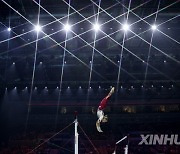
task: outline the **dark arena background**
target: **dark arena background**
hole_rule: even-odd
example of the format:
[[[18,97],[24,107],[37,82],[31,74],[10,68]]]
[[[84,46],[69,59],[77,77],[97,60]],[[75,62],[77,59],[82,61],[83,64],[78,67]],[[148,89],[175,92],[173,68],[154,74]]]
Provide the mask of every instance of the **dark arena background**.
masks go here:
[[[180,26],[180,0],[0,0],[0,154],[99,154],[180,154],[180,149]],[[96,130],[97,110],[102,99],[107,96],[112,87],[116,88],[103,112],[108,115],[108,123],[101,123],[102,134]],[[163,136],[167,135],[169,140],[166,142]],[[155,141],[154,135],[162,140]]]

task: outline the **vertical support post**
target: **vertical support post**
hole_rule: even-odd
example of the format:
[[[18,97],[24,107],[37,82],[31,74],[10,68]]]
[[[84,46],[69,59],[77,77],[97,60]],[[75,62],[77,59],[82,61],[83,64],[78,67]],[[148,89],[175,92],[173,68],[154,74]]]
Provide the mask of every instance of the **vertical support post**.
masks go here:
[[[125,149],[124,147],[125,153],[126,154],[128,154],[128,145],[126,145]]]
[[[78,125],[77,114],[77,112],[75,112],[75,154],[78,154],[78,133],[77,129]]]

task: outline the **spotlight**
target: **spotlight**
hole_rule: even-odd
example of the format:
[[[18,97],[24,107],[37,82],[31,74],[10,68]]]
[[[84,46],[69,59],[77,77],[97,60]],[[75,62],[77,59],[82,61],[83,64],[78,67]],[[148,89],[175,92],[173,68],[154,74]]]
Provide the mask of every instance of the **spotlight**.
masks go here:
[[[100,25],[97,23],[93,25],[93,29],[96,31],[99,31],[100,29]]]
[[[34,28],[34,29],[36,32],[40,32],[42,29],[43,28],[39,25],[36,25]]]
[[[15,65],[15,62],[13,62],[13,65]]]
[[[157,26],[156,25],[152,25],[151,28],[153,31],[157,29]]]
[[[65,24],[67,25],[64,25],[64,30],[67,32],[71,30],[71,26],[69,24]]]
[[[11,29],[9,26],[7,30],[8,31],[9,31],[10,33]]]
[[[81,86],[78,87],[81,89]]]
[[[126,31],[130,30],[130,25],[126,23],[124,24],[123,24],[122,28],[126,33]]]
[[[99,86],[99,90],[101,87],[102,86]]]

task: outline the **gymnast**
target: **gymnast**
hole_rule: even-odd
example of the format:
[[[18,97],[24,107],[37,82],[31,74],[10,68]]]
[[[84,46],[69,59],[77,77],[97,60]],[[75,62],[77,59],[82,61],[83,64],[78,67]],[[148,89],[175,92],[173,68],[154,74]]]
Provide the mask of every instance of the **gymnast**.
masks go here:
[[[108,118],[106,114],[105,116],[103,111],[105,108],[109,99],[114,92],[114,87],[112,87],[108,95],[101,101],[97,111],[97,115],[98,119],[96,122],[96,127],[99,133],[100,132],[104,132],[102,131],[100,126],[101,122],[104,123],[108,121]]]

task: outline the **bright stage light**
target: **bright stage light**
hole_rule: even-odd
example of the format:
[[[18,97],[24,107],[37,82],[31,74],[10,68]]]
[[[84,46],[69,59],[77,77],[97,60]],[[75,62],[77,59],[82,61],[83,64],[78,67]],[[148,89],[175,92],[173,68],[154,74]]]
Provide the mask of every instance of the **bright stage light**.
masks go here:
[[[93,29],[96,31],[99,31],[100,29],[100,25],[97,23],[93,25]]]
[[[122,28],[125,32],[126,31],[130,30],[130,24],[129,26],[126,22],[125,24],[123,24]]]
[[[11,28],[9,26],[7,30],[10,32],[11,30]]]
[[[64,25],[64,30],[67,32],[71,30],[71,26],[69,24],[65,24],[67,25]]]
[[[157,28],[157,26],[156,25],[152,25],[151,28],[152,30],[156,30]]]
[[[36,25],[34,29],[36,32],[40,32],[42,29],[42,27],[40,25]]]

